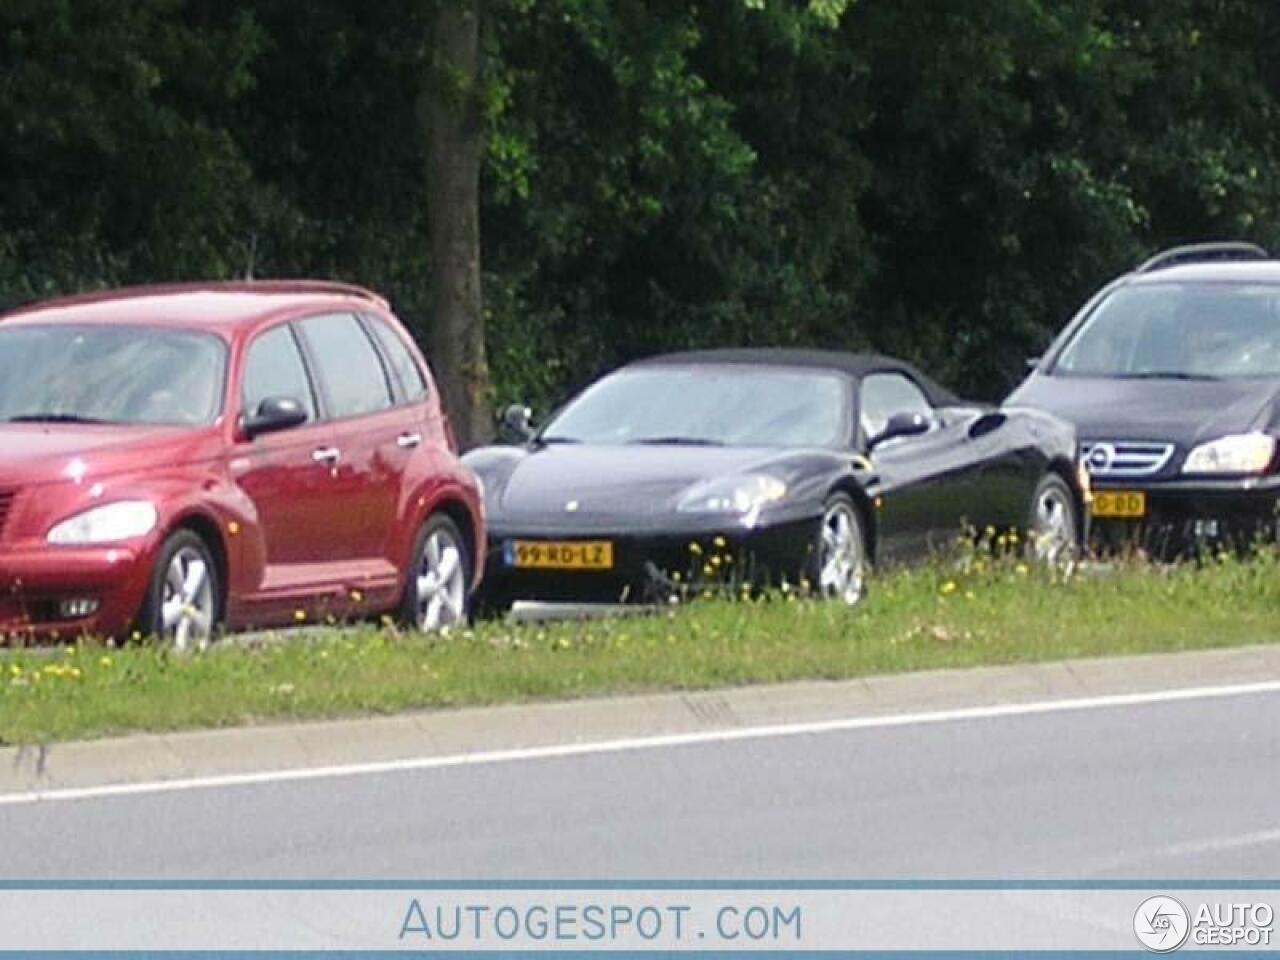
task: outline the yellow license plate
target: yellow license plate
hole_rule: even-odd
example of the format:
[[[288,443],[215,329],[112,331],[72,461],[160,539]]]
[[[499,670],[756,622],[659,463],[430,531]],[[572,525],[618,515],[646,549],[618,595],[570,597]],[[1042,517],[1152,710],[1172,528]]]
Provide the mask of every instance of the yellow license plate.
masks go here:
[[[613,544],[607,541],[572,541],[568,542],[515,540],[506,542],[504,552],[508,566],[526,569],[583,570],[610,570],[614,567]]]
[[[1146,516],[1146,493],[1139,491],[1102,491],[1095,489],[1093,493],[1092,512],[1095,517],[1135,519]]]

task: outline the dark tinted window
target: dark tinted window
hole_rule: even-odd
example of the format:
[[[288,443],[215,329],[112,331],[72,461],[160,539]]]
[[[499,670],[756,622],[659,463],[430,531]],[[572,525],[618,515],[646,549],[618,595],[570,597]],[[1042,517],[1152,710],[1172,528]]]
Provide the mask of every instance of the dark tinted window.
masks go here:
[[[330,406],[329,413],[334,418],[345,418],[373,413],[389,408],[392,402],[385,371],[372,343],[355,317],[351,315],[326,315],[304,319],[300,325],[318,367],[318,374]]]
[[[394,372],[405,392],[408,402],[417,402],[424,398],[427,392],[425,380],[420,368],[399,334],[380,318],[371,317],[366,320],[382,347]]]
[[[907,377],[896,373],[879,373],[866,376],[862,381],[861,394],[861,423],[865,436],[869,439],[881,433],[892,415],[902,413],[917,413],[927,416],[932,413],[932,408],[922,390]]]
[[[307,411],[309,420],[315,420],[315,405],[307,374],[293,334],[287,325],[281,325],[264,332],[252,342],[245,363],[242,391],[242,408],[245,415],[252,415],[264,400],[270,397],[287,397],[299,401]]]

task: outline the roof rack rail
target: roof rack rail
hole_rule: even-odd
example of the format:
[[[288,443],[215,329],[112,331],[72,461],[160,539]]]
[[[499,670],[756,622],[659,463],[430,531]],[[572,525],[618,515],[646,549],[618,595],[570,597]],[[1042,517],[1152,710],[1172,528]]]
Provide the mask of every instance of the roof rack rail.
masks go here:
[[[389,306],[386,298],[362,286],[340,281],[319,280],[265,279],[252,279],[226,285],[233,286],[240,286],[249,291],[269,291],[307,293],[329,293],[356,297],[374,302],[384,307]]]
[[[1252,261],[1270,259],[1268,252],[1260,246],[1249,242],[1210,242],[1174,247],[1156,254],[1136,268],[1135,273],[1147,273],[1186,263],[1238,260]]]

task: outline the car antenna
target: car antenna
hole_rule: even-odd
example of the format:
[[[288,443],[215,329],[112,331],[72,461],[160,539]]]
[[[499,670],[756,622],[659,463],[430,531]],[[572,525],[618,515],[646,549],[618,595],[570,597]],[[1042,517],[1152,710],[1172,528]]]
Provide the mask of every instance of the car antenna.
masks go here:
[[[244,278],[245,282],[251,282],[255,279],[254,274],[256,263],[256,255],[258,236],[257,231],[252,231],[249,238],[247,261]]]

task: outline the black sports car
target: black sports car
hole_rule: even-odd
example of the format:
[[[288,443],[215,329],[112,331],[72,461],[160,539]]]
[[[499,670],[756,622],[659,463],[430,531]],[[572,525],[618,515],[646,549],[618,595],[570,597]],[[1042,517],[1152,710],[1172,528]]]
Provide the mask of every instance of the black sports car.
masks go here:
[[[478,448],[463,459],[483,480],[492,551],[481,606],[501,610],[517,599],[612,602],[661,600],[692,579],[730,575],[756,583],[805,580],[826,595],[854,604],[862,595],[868,562],[917,557],[959,535],[966,521],[978,527],[1034,529],[1044,557],[1054,559],[1075,549],[1084,519],[1074,431],[1065,422],[1040,412],[1002,410],[966,405],[906,363],[880,356],[789,350],[733,350],[673,354],[631,364],[590,385],[534,434],[525,407],[508,410],[508,425],[525,436],[522,445]]]
[[[1252,244],[1207,244],[1169,250],[1105,287],[1074,318],[1006,403],[1035,406],[1074,421],[1096,492],[1093,528],[1104,544],[1134,542],[1165,556],[1204,544],[1244,540],[1277,532],[1280,484],[1280,263]]]

